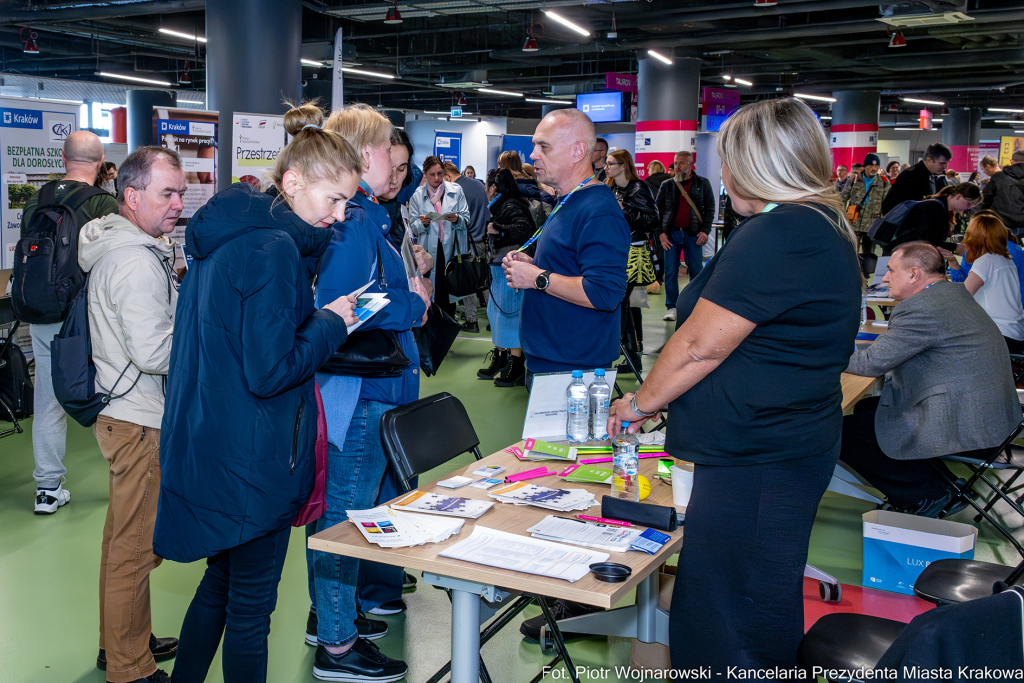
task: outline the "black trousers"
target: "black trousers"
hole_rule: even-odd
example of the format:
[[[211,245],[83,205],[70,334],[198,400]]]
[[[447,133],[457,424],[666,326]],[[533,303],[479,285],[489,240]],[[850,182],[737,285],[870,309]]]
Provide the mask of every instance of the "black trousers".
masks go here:
[[[874,397],[861,400],[855,407],[853,414],[844,417],[841,455],[840,459],[881,492],[896,509],[916,509],[925,500],[935,500],[945,495],[948,490],[944,481],[929,463],[933,461],[955,479],[942,461],[937,459],[899,460],[888,457],[879,446],[875,430],[875,416],[879,398]],[[987,454],[987,450],[963,452],[969,456]]]
[[[727,666],[744,668],[791,667],[797,664],[797,647],[804,634],[802,580],[811,529],[818,505],[827,487],[839,454],[839,440],[830,451],[816,456],[757,465],[731,466],[695,466],[693,489],[685,520],[686,537],[680,556],[670,614],[670,648],[672,667],[681,670],[710,665],[713,679],[724,678]]]

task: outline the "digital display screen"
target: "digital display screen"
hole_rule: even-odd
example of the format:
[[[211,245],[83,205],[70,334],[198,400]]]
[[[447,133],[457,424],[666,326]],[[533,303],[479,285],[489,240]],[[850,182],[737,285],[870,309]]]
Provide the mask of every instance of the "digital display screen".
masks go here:
[[[578,94],[576,100],[576,108],[586,114],[594,123],[603,122],[618,122],[622,121],[623,108],[622,103],[623,92],[613,91],[593,93]]]

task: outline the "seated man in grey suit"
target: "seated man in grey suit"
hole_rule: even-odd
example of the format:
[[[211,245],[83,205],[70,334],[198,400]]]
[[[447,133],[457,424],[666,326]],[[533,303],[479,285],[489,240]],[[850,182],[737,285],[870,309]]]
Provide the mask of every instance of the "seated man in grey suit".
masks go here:
[[[982,456],[1004,441],[1022,418],[1011,373],[1009,356],[999,328],[963,286],[946,281],[944,263],[936,248],[924,242],[909,242],[896,249],[888,264],[888,272],[883,281],[889,283],[892,298],[899,302],[893,311],[887,331],[871,345],[854,352],[846,372],[863,376],[890,374],[879,397],[862,400],[844,420],[840,459],[885,495],[896,510],[928,517],[938,517],[952,500],[952,493],[926,460],[952,454]],[[951,514],[966,505],[962,500],[945,513]]]

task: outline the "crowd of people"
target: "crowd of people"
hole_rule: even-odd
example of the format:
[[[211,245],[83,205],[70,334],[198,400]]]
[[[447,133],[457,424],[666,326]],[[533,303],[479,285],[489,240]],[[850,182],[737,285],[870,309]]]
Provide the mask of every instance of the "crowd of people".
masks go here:
[[[694,169],[693,153],[680,151],[669,168],[653,162],[642,180],[630,152],[610,149],[586,115],[574,109],[553,110],[535,129],[530,165],[508,150],[485,177],[430,155],[419,168],[410,139],[373,107],[357,104],[326,115],[313,103],[294,107],[284,117],[291,138],[260,190],[239,182],[215,194],[189,221],[185,239],[192,263],[179,283],[170,234],[184,206],[185,176],[177,153],[159,146],[136,149],[116,172],[116,197],[101,192],[78,207],[78,263],[89,276],[86,292],[96,382],[110,397],[92,429],[110,470],[108,512],[101,541],[99,665],[113,683],[170,681],[156,663],[175,656],[175,683],[203,682],[220,646],[225,681],[265,681],[269,630],[291,529],[313,486],[318,417],[327,424],[326,513],[305,528],[312,535],[399,494],[381,442],[381,416],[420,397],[420,359],[414,329],[462,305],[466,331],[477,332],[480,298],[455,296],[444,274],[456,255],[486,259],[493,277],[484,297],[494,348],[478,376],[500,387],[531,386],[533,374],[613,366],[625,351],[625,366],[640,375],[643,335],[637,296],[663,281],[672,334],[640,389],[612,403],[608,432],[635,431],[668,408],[666,451],[697,465],[669,621],[673,668],[791,667],[802,632],[802,577],[814,515],[837,461],[843,461],[883,492],[893,509],[931,517],[954,513],[959,506],[929,463],[944,455],[981,453],[999,444],[1020,420],[1009,355],[1024,352],[1020,231],[1024,153],[1004,170],[985,157],[986,186],[946,181],[949,148],[933,144],[915,166],[881,165],[874,153],[834,181],[829,143],[809,106],[786,97],[744,106],[725,122],[718,138],[728,238],[709,262],[703,258],[719,195]],[[315,648],[313,675],[329,681],[398,681],[409,668],[373,645],[389,628],[374,616],[404,612],[402,591],[416,582],[404,569],[307,549],[310,607],[304,639]],[[66,416],[50,381],[51,343],[61,324],[31,325],[37,383],[33,437],[37,514],[51,514],[70,501],[63,464]],[[387,335],[410,361],[398,376],[366,376],[329,370],[356,320],[354,292],[366,284],[391,302],[353,333]],[[177,639],[151,634],[149,575],[165,560],[207,563]],[[867,348],[855,348],[865,275],[880,245],[888,259],[885,281],[895,302],[887,333]],[[104,148],[92,132],[68,136],[57,202],[98,182]],[[863,400],[844,418],[839,399],[841,372],[888,376],[880,397]],[[899,238],[877,246],[870,226],[902,205]],[[679,291],[679,263],[686,263],[690,283]],[[968,217],[962,241],[954,231],[958,214]],[[411,235],[415,273],[402,254]],[[28,200],[23,226],[39,207]]]

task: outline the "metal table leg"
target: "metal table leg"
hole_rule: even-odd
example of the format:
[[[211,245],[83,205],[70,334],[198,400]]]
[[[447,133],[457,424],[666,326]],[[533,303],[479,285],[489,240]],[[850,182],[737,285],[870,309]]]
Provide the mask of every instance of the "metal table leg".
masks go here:
[[[451,643],[452,673],[451,683],[478,683],[480,670],[480,596],[476,594],[457,589],[452,589],[452,639]]]

